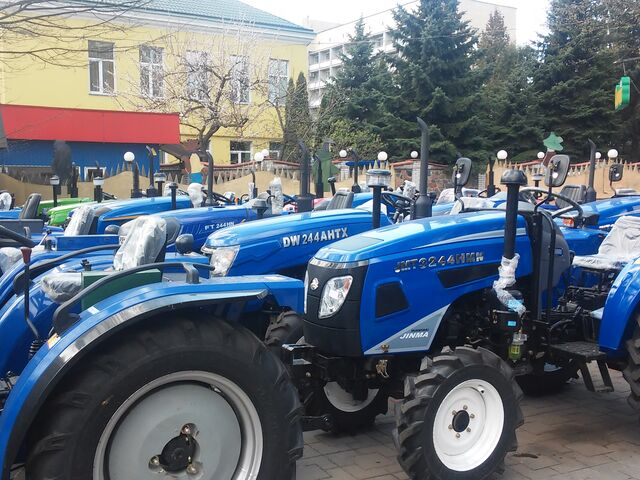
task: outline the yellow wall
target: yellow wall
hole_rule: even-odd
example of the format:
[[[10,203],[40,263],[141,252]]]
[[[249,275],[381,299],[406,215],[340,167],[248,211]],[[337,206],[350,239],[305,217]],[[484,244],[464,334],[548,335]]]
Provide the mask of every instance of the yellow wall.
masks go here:
[[[185,31],[185,26],[178,30],[135,26],[124,26],[121,31],[80,32],[83,38],[73,42],[56,43],[39,38],[31,43],[20,41],[20,48],[26,50],[60,45],[78,52],[64,57],[59,66],[44,63],[30,57],[0,61],[0,103],[71,108],[137,111],[151,109],[139,96],[139,44],[147,44],[164,48],[166,68],[169,72],[176,61],[170,52],[179,50],[180,45],[213,45],[225,43],[226,54],[244,54],[240,50],[248,48],[246,44],[234,47],[234,36],[220,33],[209,34]],[[249,112],[252,121],[243,128],[241,132],[220,130],[215,136],[211,146],[217,163],[229,163],[229,141],[234,140],[253,141],[252,150],[256,152],[268,147],[269,141],[281,141],[282,133],[274,108],[264,106],[264,95],[252,90]],[[269,58],[289,60],[289,76],[295,80],[300,71],[306,72],[307,60],[306,42],[294,43],[280,41],[275,37],[258,36],[253,33],[249,55],[252,76],[263,75],[264,79],[268,78],[267,65]],[[89,93],[89,76],[87,46],[88,39],[108,41],[115,43],[115,95],[102,95]],[[183,126],[181,131],[185,139],[193,136],[194,132]],[[75,27],[81,24],[79,20],[70,20]],[[5,50],[11,39],[4,38]]]

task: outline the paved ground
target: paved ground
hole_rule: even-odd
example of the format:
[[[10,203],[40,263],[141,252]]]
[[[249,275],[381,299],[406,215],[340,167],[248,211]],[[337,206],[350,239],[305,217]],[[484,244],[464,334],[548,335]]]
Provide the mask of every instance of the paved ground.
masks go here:
[[[508,455],[503,480],[545,479],[564,480],[615,480],[640,479],[640,422],[626,402],[629,389],[620,374],[613,373],[616,392],[608,394],[595,394],[587,391],[580,380],[573,381],[561,394],[544,398],[525,398],[523,405],[526,422],[518,432],[519,446],[518,452]],[[374,429],[355,436],[337,436],[316,432],[305,433],[305,455],[298,465],[298,480],[388,480],[407,479],[395,458],[396,453],[391,438],[393,419],[391,414],[379,419]]]
[[[594,394],[587,391],[578,379],[556,396],[541,398],[525,398],[523,405],[526,421],[519,431],[519,450],[506,458],[506,470],[501,480],[551,479],[558,480],[617,480],[640,479],[640,422],[626,402],[628,386],[618,373],[613,373],[616,393],[606,394]],[[396,453],[391,438],[393,418],[389,415],[379,418],[375,428],[355,436],[334,436],[319,432],[305,433],[305,455],[298,465],[298,480],[390,480],[407,479],[395,458]],[[20,472],[14,479],[24,480]]]

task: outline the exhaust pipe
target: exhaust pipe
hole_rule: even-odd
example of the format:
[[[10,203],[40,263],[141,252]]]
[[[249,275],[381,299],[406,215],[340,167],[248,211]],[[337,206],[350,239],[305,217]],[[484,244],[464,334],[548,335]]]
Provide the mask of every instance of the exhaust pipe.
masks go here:
[[[589,170],[588,185],[586,195],[586,202],[592,202],[596,200],[597,195],[596,191],[594,187],[594,181],[596,165],[596,146],[594,142],[589,138],[588,143],[590,147],[590,163]]]
[[[419,116],[416,121],[420,127],[421,131],[420,177],[419,180],[419,196],[414,205],[414,209],[412,219],[432,217],[432,200],[427,191],[429,159],[429,138],[428,125]]]
[[[302,160],[300,170],[300,194],[297,201],[298,212],[310,212],[313,208],[313,197],[309,194],[310,180],[310,154],[306,145],[303,141],[299,141],[298,145],[302,153]]]

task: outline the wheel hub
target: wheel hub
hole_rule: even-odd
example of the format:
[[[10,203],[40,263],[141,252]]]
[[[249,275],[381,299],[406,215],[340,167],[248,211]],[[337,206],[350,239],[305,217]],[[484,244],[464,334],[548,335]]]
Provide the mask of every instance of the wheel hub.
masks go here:
[[[166,471],[173,473],[185,470],[191,463],[196,452],[197,445],[195,439],[189,435],[181,434],[173,438],[165,445],[161,453],[158,457],[160,466]]]
[[[470,415],[466,410],[462,410],[455,413],[453,417],[452,425],[455,432],[460,433],[465,431],[469,427],[470,421]]]

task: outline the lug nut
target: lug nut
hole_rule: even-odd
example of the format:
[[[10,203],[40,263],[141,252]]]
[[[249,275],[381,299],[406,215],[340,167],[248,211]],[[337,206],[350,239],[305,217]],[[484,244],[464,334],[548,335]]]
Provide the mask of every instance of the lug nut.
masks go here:
[[[468,428],[466,430],[468,433],[472,431],[470,430],[472,429]]]
[[[190,436],[192,434],[192,430],[190,425],[187,424],[182,427],[181,432],[184,435]]]
[[[453,410],[452,413],[452,414],[454,417],[457,413],[457,411]]]
[[[160,466],[160,462],[158,456],[153,456],[149,462],[150,467],[156,467]]]
[[[196,475],[198,472],[198,470],[196,466],[192,464],[189,464],[186,469],[187,474],[192,475]]]
[[[460,433],[456,433],[456,438],[460,438],[461,434],[460,436]]]
[[[450,424],[448,427],[449,430],[452,430],[453,428],[452,424],[451,426]]]
[[[475,418],[475,415],[474,414],[470,414],[470,418],[473,419]]]
[[[464,405],[463,408],[463,410],[466,410],[464,411],[468,410],[468,406],[466,405]]]

